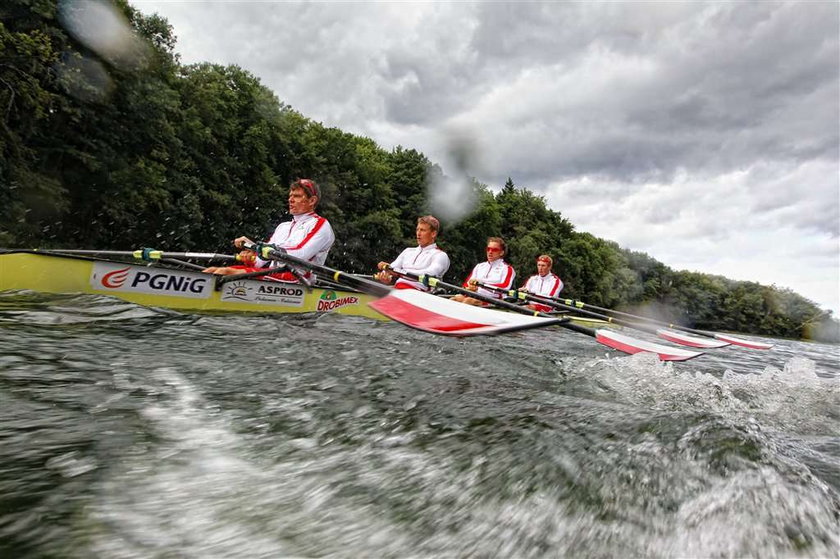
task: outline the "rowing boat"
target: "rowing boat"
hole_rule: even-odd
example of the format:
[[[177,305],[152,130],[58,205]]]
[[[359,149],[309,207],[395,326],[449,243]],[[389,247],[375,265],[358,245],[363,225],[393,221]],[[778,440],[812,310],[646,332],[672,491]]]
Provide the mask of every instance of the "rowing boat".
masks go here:
[[[344,288],[316,285],[309,289],[303,285],[252,279],[238,279],[231,281],[209,274],[158,264],[143,264],[109,259],[31,250],[0,250],[0,291],[23,290],[45,293],[80,293],[111,296],[140,305],[181,311],[279,314],[300,313],[333,313],[382,320],[389,320],[368,305],[376,296]],[[572,317],[573,321],[584,325],[599,326],[607,323],[595,319]]]
[[[556,316],[528,310],[511,303],[468,292],[460,287],[443,283],[437,278],[428,278],[430,287],[437,285],[451,291],[470,293],[496,308],[481,308],[461,304],[421,291],[393,289],[377,282],[295,257],[270,245],[247,243],[244,247],[267,259],[302,268],[326,278],[325,285],[312,286],[253,279],[250,274],[222,277],[201,272],[202,266],[180,259],[236,259],[232,256],[206,253],[176,253],[145,249],[134,251],[48,251],[0,249],[0,292],[30,291],[52,293],[84,293],[112,296],[137,304],[185,311],[275,313],[334,313],[380,319],[380,314],[413,328],[437,334],[461,337],[504,333],[551,326],[556,326],[592,337],[598,343],[625,353],[653,352],[663,361],[686,361],[703,353],[655,344],[577,323],[578,317]],[[108,259],[112,256],[140,259],[149,264]]]

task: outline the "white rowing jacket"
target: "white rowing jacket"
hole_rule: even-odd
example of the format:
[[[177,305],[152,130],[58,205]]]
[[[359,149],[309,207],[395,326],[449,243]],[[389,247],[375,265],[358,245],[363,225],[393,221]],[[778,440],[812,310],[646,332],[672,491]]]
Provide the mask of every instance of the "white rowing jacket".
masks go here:
[[[325,263],[329,251],[335,240],[335,235],[328,221],[314,212],[295,216],[292,220],[278,225],[268,242],[285,249],[289,255],[320,265]],[[256,267],[275,266],[281,264],[275,261],[267,261],[257,258]],[[307,271],[306,276],[310,276]]]
[[[553,273],[549,272],[544,276],[534,275],[529,278],[524,287],[529,293],[545,297],[556,297],[559,292],[563,290],[563,283],[561,279]]]
[[[493,262],[484,262],[477,264],[463,284],[466,288],[470,280],[474,279],[495,287],[506,290],[511,289],[515,276],[514,268],[500,258]],[[476,293],[500,299],[503,298],[503,294],[492,291],[479,287]]]
[[[448,255],[433,243],[424,247],[419,246],[406,248],[390,265],[395,271],[420,275],[426,275],[441,278],[449,268],[450,262]],[[399,278],[396,283],[396,287],[409,287],[420,290],[429,291],[428,287],[418,282]]]

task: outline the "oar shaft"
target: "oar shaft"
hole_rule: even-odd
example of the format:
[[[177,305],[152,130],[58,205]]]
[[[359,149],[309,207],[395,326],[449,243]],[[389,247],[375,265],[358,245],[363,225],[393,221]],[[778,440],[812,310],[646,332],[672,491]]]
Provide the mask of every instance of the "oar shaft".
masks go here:
[[[569,310],[587,316],[604,320],[609,323],[632,328],[652,334],[656,334],[656,329],[648,326],[615,318],[607,315],[587,310],[562,303],[554,298],[540,296],[516,290],[506,290],[480,282],[476,283],[483,288],[506,294],[524,300],[548,306],[557,309]]]
[[[634,320],[646,320],[651,323],[666,324],[651,319],[582,303],[583,302],[534,295],[515,290],[504,291],[512,296],[557,308],[572,310],[585,315],[603,319],[609,322],[653,334],[678,344],[701,348],[714,348],[732,344],[757,349],[769,349],[772,345],[740,339],[730,336],[725,336],[682,327],[671,324],[666,325],[670,328],[698,334],[715,340],[715,342],[706,342],[686,335],[680,336],[662,329],[637,322]],[[627,321],[610,316],[586,310],[586,307],[599,309],[619,315],[631,317],[634,321]],[[500,290],[498,288],[478,282],[482,287],[493,290]]]
[[[570,299],[551,298],[550,300],[571,306],[576,310],[591,309],[609,313],[616,316],[621,316],[632,319],[640,320],[674,329],[683,331],[711,338],[715,338],[714,334],[707,332],[686,327],[646,317],[609,309]]]
[[[173,264],[200,271],[204,270],[206,267],[181,260],[173,258],[161,258],[160,261],[166,263]]]
[[[102,250],[60,249],[49,249],[45,250],[37,250],[36,252],[48,254],[59,254],[99,256],[119,256],[130,257],[147,260],[157,260],[165,258],[182,258],[202,260],[236,260],[238,256],[224,254],[212,253],[190,252],[169,252],[150,249],[142,249],[131,251]],[[144,257],[144,252],[148,255]]]
[[[281,261],[307,269],[324,276],[337,283],[348,285],[362,292],[381,297],[388,295],[393,289],[378,282],[366,279],[292,256],[287,253],[275,249],[269,246],[245,243],[243,248],[257,252],[261,258]]]

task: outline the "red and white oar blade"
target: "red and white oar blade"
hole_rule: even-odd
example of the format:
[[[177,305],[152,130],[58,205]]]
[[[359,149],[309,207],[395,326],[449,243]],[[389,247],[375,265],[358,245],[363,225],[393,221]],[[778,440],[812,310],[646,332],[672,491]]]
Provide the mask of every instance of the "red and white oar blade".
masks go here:
[[[767,350],[772,348],[774,344],[769,344],[761,342],[753,341],[722,334],[715,334],[715,338],[726,342],[730,344],[741,346],[753,349]]]
[[[711,349],[723,347],[730,345],[730,342],[719,341],[709,338],[702,338],[688,335],[683,333],[665,329],[658,329],[656,332],[658,336],[669,341],[682,345],[706,349]]]
[[[562,322],[558,319],[537,317],[506,312],[464,304],[412,289],[393,290],[389,295],[368,304],[372,308],[391,319],[417,329],[438,334],[457,336],[487,335],[552,325]]]
[[[633,354],[641,352],[649,352],[656,353],[661,361],[684,361],[702,355],[702,352],[691,351],[640,340],[609,330],[600,329],[596,331],[596,340],[600,343],[612,348],[629,354]]]

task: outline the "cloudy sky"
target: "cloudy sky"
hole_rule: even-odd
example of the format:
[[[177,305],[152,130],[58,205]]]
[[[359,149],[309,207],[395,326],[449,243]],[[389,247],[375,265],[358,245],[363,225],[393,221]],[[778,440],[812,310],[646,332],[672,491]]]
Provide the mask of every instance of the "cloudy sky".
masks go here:
[[[653,257],[671,267],[789,287],[840,316],[840,5],[836,2],[631,2],[411,3],[171,2],[134,0],[130,3],[145,13],[157,12],[173,24],[182,61],[236,64],[252,72],[283,101],[315,121],[371,138],[387,150],[397,145],[420,150],[455,177],[458,173],[447,154],[453,144],[470,146],[473,155],[466,171],[495,190],[510,176],[517,185],[539,193],[578,228]]]

